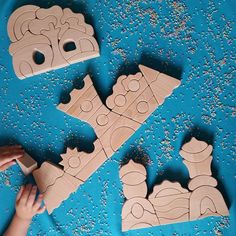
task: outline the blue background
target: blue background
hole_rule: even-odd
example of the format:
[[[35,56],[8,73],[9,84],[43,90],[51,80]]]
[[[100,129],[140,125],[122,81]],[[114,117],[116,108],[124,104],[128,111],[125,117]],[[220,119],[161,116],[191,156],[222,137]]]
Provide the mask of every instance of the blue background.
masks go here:
[[[68,100],[68,94],[74,87],[78,87],[86,74],[90,74],[98,92],[104,103],[119,75],[136,73],[140,63],[180,79],[182,84],[148,119],[134,135],[81,187],[74,193],[50,216],[46,213],[34,218],[29,231],[29,235],[121,235],[121,211],[124,199],[119,174],[120,165],[132,158],[145,164],[147,168],[149,193],[155,185],[166,179],[179,181],[183,187],[187,187],[188,173],[179,154],[180,146],[193,135],[213,145],[213,175],[219,182],[218,187],[224,196],[230,211],[230,217],[214,217],[201,220],[126,232],[125,235],[236,235],[236,149],[235,142],[236,138],[235,77],[235,35],[235,22],[236,2],[232,0],[198,1],[174,1],[170,0],[148,1],[135,0],[129,1],[97,1],[93,0],[81,1],[0,0],[0,144],[20,144],[40,163],[48,159],[57,164],[60,160],[60,153],[64,152],[67,146],[77,147],[81,150],[92,150],[92,144],[96,138],[93,129],[86,123],[70,117],[55,108],[59,102]],[[56,4],[62,7],[69,7],[75,12],[84,13],[86,22],[93,25],[101,53],[100,57],[26,79],[21,81],[15,76],[12,65],[12,59],[8,51],[10,43],[7,33],[7,21],[12,11],[25,4],[32,4],[47,8]],[[0,174],[0,235],[5,230],[13,214],[15,197],[21,185],[32,180],[25,178],[17,165]]]

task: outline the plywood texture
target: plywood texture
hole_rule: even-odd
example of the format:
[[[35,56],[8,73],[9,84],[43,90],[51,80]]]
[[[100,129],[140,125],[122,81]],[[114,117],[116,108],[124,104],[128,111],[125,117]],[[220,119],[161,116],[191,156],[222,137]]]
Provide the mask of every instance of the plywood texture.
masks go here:
[[[14,11],[10,17],[8,23],[8,34],[11,41],[12,42],[9,48],[9,51],[12,56],[13,67],[16,75],[21,79],[55,69],[61,68],[69,65],[75,63],[99,56],[99,48],[96,40],[94,37],[94,31],[92,26],[85,23],[84,16],[81,14],[72,12],[69,8],[62,9],[62,8],[56,5],[46,9],[31,5],[25,5]]]
[[[211,176],[211,172],[205,173],[206,165],[208,165],[207,169],[210,169],[210,162],[205,164],[205,160],[209,159],[212,151],[212,146],[193,137],[188,143],[184,144],[180,153],[185,158],[192,161],[191,165],[187,165],[189,170],[191,179],[188,186],[189,190],[184,188],[177,182],[171,182],[165,179],[161,184],[154,186],[153,191],[147,198],[146,196],[147,192],[142,186],[143,183],[146,187],[146,172],[143,166],[130,160],[129,163],[121,167],[120,172],[120,177],[123,184],[123,192],[126,199],[122,209],[122,230],[125,231],[133,229],[144,228],[166,224],[170,224],[187,221],[201,219],[210,216],[225,216],[230,215],[224,199],[220,191],[216,187],[218,182]],[[197,165],[197,171],[191,170],[196,168]]]

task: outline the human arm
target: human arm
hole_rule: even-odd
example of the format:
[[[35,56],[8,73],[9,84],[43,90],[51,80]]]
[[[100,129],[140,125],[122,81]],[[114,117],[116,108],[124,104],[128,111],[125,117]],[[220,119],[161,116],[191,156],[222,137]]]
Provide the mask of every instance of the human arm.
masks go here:
[[[16,207],[15,205],[16,210],[15,214],[9,226],[4,235],[5,236],[26,236],[27,234],[28,229],[32,220],[32,219],[35,215],[43,213],[45,210],[45,206],[41,207],[41,206],[43,199],[43,195],[41,194],[39,195],[37,199],[36,200],[37,187],[29,184],[30,185],[22,186],[17,196],[16,201]]]

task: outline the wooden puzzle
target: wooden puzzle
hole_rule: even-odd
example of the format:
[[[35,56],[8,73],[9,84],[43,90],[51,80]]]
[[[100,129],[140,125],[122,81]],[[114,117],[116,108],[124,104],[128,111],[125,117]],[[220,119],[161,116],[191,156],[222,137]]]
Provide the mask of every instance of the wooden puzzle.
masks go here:
[[[36,182],[39,188],[40,192],[44,193],[46,206],[50,214],[64,200],[92,175],[105,161],[113,155],[119,148],[141,125],[158,106],[163,103],[165,98],[171,95],[174,89],[180,85],[180,81],[176,79],[141,65],[140,68],[141,71],[134,75],[120,76],[113,88],[113,93],[107,98],[106,102],[107,106],[103,104],[98,95],[89,76],[86,76],[84,80],[84,87],[78,90],[74,89],[70,94],[71,100],[66,104],[59,104],[58,109],[76,118],[86,121],[93,127],[98,138],[94,143],[94,151],[90,153],[81,152],[76,149],[67,148],[66,153],[61,155],[62,159],[60,163],[63,167],[63,170],[48,162],[44,163],[39,169],[33,172]],[[60,190],[58,186],[60,186],[69,181],[73,181],[72,186],[66,188],[66,193],[59,194]],[[143,179],[141,186],[135,190],[138,193],[140,189],[147,187]],[[53,201],[53,190],[57,196],[57,201]]]
[[[29,154],[25,153],[23,157],[16,159],[16,161],[19,165],[22,171],[25,175],[29,175],[31,173],[36,169],[38,168],[37,163]]]
[[[210,216],[225,216],[229,214],[227,207],[220,191],[216,187],[218,182],[211,176],[212,146],[193,137],[188,143],[184,144],[180,153],[184,160],[183,161],[188,169],[190,176],[190,180],[188,184],[188,189],[183,188],[178,182],[172,182],[165,180],[160,184],[155,186],[152,193],[147,198],[146,171],[143,165],[136,163],[131,160],[120,169],[120,177],[123,184],[123,192],[126,199],[122,209],[122,231],[174,223],[201,219]]]
[[[33,5],[26,5],[15,10],[8,20],[8,34],[11,41],[12,42],[9,48],[9,51],[12,56],[14,70],[16,75],[21,79],[55,69],[61,68],[71,64],[99,56],[99,48],[96,40],[94,37],[94,31],[92,26],[85,23],[84,16],[79,13],[74,13],[68,8],[63,9],[56,5],[48,9],[41,8]]]

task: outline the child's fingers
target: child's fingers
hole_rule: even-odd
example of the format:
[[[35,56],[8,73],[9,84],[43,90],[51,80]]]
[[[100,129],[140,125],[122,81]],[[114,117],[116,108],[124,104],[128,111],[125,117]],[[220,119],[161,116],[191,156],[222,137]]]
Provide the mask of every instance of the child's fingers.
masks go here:
[[[34,203],[36,197],[37,187],[38,186],[33,186],[31,189],[28,199],[26,203],[26,204],[28,207],[32,207]]]
[[[34,210],[37,211],[41,206],[43,199],[43,194],[39,194],[38,198],[35,202],[33,206]]]
[[[21,186],[21,187],[17,195],[16,200],[17,201],[20,199],[24,190],[25,186]]]
[[[0,172],[5,170],[14,165],[15,165],[15,161],[12,161],[8,162],[0,166]]]
[[[0,147],[0,151],[3,152],[11,150],[22,149],[22,146],[20,145],[13,145],[11,146],[4,146]]]
[[[44,206],[42,207],[37,210],[37,214],[42,214],[46,209],[46,207]]]
[[[32,188],[32,186],[33,185],[29,184],[25,186],[24,190],[20,199],[20,202],[25,205],[26,205],[26,203],[27,201]]]

